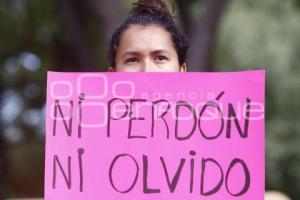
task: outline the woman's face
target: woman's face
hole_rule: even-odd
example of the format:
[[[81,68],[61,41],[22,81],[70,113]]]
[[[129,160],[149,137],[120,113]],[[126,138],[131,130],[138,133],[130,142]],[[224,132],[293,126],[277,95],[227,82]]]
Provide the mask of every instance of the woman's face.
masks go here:
[[[116,54],[116,71],[119,72],[185,72],[186,68],[185,64],[180,66],[177,53],[171,38],[170,34],[158,25],[150,25],[146,26],[142,25],[132,25],[124,31],[121,38]]]

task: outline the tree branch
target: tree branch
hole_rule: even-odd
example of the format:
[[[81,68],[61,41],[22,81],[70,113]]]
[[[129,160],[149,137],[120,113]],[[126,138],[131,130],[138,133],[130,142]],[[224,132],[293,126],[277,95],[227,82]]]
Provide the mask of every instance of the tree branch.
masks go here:
[[[188,7],[188,4],[186,0],[176,0],[177,7],[179,11],[181,24],[182,24],[184,34],[187,35],[191,34],[190,33],[191,22],[190,15]]]
[[[0,199],[4,199],[7,191],[8,173],[7,155],[6,148],[7,150],[6,145],[5,139],[3,136],[3,132],[4,132],[2,124],[0,122]],[[1,104],[1,99],[3,92],[4,89],[1,85],[0,88],[0,106]],[[0,77],[1,81],[3,80]]]
[[[84,5],[84,1],[78,0],[58,0],[59,10],[60,15],[63,20],[63,26],[66,33],[66,37],[67,37],[71,47],[69,50],[72,55],[72,63],[81,71],[92,71],[96,69],[93,61],[93,53],[88,44],[84,31],[84,14],[83,10]]]
[[[115,1],[109,0],[87,0],[88,6],[89,4],[90,9],[98,19],[99,23],[99,29],[101,33],[103,33],[100,37],[105,45],[108,45],[112,34],[114,30],[122,21],[126,15],[122,5],[120,1],[118,0],[113,0]]]
[[[222,15],[227,5],[230,0],[206,0],[204,5],[205,9],[204,13],[194,27],[194,29],[190,32],[194,34],[191,37],[191,43],[190,50],[188,58],[189,71],[213,71],[214,67],[214,52],[216,44],[216,36],[219,24],[221,20]]]

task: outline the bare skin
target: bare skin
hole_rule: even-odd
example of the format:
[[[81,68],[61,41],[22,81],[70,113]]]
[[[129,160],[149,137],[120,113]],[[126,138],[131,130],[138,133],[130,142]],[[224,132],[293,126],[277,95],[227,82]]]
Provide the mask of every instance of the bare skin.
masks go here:
[[[109,71],[126,72],[186,72],[186,64],[180,65],[178,60],[178,56],[173,42],[169,33],[161,27],[157,25],[132,25],[124,31],[121,37],[121,40],[117,50],[116,57],[116,67],[114,70],[111,66]]]

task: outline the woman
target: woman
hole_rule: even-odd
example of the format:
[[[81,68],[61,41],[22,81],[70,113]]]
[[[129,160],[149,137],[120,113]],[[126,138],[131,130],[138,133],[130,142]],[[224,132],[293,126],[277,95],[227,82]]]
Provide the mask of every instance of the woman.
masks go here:
[[[133,4],[134,6],[130,13],[123,23],[116,29],[111,38],[109,53],[109,61],[110,67],[109,71],[126,72],[186,72],[186,56],[189,45],[187,40],[183,34],[179,30],[175,23],[172,15],[165,4],[160,0],[139,0],[138,2]]]

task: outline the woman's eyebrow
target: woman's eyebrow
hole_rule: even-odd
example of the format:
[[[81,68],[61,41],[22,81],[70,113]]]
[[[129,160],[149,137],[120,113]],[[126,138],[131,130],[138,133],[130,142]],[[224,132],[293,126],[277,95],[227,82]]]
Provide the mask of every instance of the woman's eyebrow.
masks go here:
[[[125,52],[122,56],[123,58],[127,56],[136,56],[140,55],[140,53],[136,51],[129,51]]]
[[[165,54],[170,55],[169,51],[163,49],[161,50],[156,50],[151,52],[151,54],[155,55],[160,54]]]

